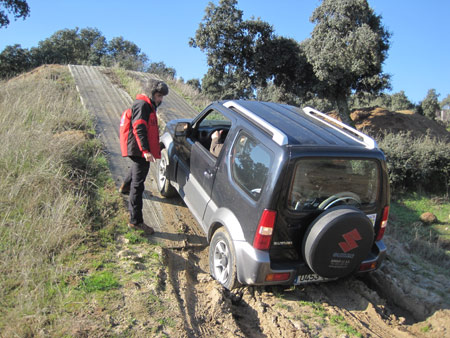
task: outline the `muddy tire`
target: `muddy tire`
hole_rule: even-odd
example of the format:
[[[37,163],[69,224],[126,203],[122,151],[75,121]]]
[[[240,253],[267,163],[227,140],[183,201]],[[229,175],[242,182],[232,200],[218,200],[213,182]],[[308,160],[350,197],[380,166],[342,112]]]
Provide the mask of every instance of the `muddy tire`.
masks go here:
[[[161,195],[165,197],[171,197],[175,196],[176,192],[175,188],[171,185],[170,181],[167,177],[166,173],[169,162],[168,158],[168,154],[166,149],[161,149],[161,158],[158,162],[157,175],[157,183],[158,189]]]
[[[212,277],[221,283],[226,288],[230,290],[238,286],[239,284],[236,277],[236,264],[235,251],[230,237],[225,228],[219,228],[214,234],[211,241],[209,249],[209,266]]]
[[[323,277],[330,278],[336,278],[343,277],[352,273],[357,269],[363,260],[367,258],[373,244],[374,238],[374,232],[372,223],[364,213],[354,207],[344,206],[338,206],[330,209],[322,213],[310,226],[305,234],[302,246],[302,253],[309,267],[317,274]]]

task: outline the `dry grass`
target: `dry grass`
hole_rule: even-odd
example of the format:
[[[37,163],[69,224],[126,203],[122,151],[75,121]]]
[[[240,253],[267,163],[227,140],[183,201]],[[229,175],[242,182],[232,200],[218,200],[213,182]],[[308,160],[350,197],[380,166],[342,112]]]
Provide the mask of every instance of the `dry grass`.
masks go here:
[[[91,124],[88,114],[83,110],[72,79],[66,67],[40,67],[31,73],[0,84],[0,138],[2,142],[0,149],[0,336],[23,336],[46,335],[49,327],[63,325],[61,315],[71,294],[63,291],[68,282],[79,271],[80,263],[70,259],[86,236],[86,224],[89,217],[89,185],[94,184],[92,175],[84,170],[90,161],[94,161],[100,149],[87,137]],[[93,157],[86,162],[86,153]]]
[[[181,96],[194,108],[199,112],[200,112],[211,103],[211,100],[209,99],[202,93],[197,89],[185,83],[181,80],[178,80],[171,78],[164,79],[170,87],[172,89],[173,89]]]

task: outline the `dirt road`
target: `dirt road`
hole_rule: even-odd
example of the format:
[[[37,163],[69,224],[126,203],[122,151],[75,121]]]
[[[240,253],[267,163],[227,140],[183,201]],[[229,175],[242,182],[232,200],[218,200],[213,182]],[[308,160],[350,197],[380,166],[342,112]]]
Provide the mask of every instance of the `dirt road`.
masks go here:
[[[244,287],[232,293],[225,290],[209,276],[207,243],[196,222],[179,198],[165,200],[158,194],[154,178],[150,176],[146,184],[144,208],[144,218],[156,228],[155,240],[163,244],[161,249],[169,272],[159,274],[161,289],[152,291],[164,293],[171,299],[175,328],[166,334],[172,337],[348,337],[352,336],[377,337],[450,337],[450,282],[447,276],[439,273],[439,269],[421,261],[409,252],[407,247],[386,236],[386,243],[389,250],[388,258],[379,270],[363,278],[352,277],[334,282],[287,288],[275,287]],[[131,104],[132,100],[124,91],[110,81],[103,67],[69,66],[85,106],[97,120],[97,130],[105,145],[112,174],[118,184],[128,169],[128,163],[119,155],[118,128],[120,113]],[[195,116],[196,112],[172,90],[159,110],[159,118],[166,121],[175,118]],[[142,287],[124,290],[125,303],[132,303],[133,297],[139,297]],[[117,246],[118,255],[126,259],[126,251],[120,241]],[[122,326],[127,324],[116,318],[116,331],[121,332]],[[135,73],[137,77],[142,79],[151,75]]]

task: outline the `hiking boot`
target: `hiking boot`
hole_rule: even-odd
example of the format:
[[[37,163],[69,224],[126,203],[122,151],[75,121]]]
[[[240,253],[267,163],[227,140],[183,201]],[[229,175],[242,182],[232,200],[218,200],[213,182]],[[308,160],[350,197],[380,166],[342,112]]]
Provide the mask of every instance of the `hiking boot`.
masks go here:
[[[125,194],[129,194],[130,190],[130,185],[125,183],[122,183],[122,184],[119,189],[119,193]]]

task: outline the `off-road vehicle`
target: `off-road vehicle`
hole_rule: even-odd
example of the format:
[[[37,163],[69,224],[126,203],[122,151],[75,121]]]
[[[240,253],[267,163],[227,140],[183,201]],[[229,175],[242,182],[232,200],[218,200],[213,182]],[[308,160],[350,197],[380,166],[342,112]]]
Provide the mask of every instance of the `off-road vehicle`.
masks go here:
[[[162,157],[158,165],[158,187],[162,195],[168,197],[178,193],[203,229],[209,244],[209,262],[211,275],[228,289],[240,285],[297,284],[335,279],[356,273],[371,271],[379,267],[386,254],[386,249],[382,239],[387,223],[389,208],[389,186],[384,154],[372,138],[312,108],[301,108],[275,103],[238,100],[214,102],[195,118],[169,121],[161,138]],[[210,152],[211,136],[217,130],[222,130],[222,148],[217,157]]]

